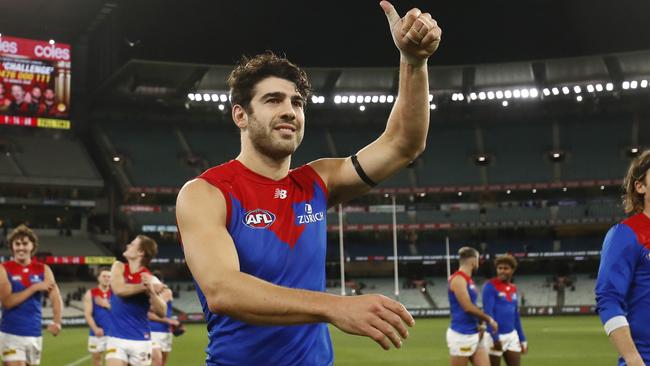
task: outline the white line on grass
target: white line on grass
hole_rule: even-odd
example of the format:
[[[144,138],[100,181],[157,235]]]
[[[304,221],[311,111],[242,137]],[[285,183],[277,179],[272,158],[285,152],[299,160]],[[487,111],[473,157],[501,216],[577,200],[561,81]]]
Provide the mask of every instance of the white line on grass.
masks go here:
[[[64,366],[76,366],[86,361],[91,358],[91,355],[87,355],[73,362],[66,365]]]

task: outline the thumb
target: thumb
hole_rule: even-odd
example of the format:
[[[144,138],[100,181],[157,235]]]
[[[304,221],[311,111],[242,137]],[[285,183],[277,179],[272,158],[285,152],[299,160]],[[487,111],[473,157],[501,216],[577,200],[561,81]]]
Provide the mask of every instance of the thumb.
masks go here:
[[[400,15],[398,14],[396,10],[390,2],[384,0],[380,2],[380,5],[384,12],[388,20],[389,25],[392,30],[393,28],[397,22],[401,19]]]

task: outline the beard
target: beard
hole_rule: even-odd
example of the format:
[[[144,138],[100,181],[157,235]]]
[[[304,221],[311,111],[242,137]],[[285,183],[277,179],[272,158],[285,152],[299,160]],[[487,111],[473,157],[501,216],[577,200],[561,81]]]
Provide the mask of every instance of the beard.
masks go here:
[[[300,144],[303,138],[302,129],[296,126],[295,136],[291,138],[278,137],[273,134],[275,125],[279,123],[284,123],[284,121],[274,122],[267,124],[262,123],[250,114],[249,119],[249,124],[247,128],[248,135],[254,149],[264,155],[269,157],[274,160],[281,160],[293,154]]]

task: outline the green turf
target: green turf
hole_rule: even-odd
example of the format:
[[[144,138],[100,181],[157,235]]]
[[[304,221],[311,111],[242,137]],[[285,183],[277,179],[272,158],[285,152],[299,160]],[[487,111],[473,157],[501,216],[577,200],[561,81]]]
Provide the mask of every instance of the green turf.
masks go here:
[[[611,366],[616,364],[616,354],[605,336],[599,321],[596,317],[579,316],[571,317],[535,317],[522,319],[528,337],[530,352],[523,360],[522,366],[562,366],[566,365]],[[411,335],[401,350],[384,351],[372,341],[359,337],[346,335],[333,327],[331,331],[335,352],[335,365],[353,365],[357,366],[374,365],[448,365],[448,359],[445,338],[445,332],[449,319],[418,319],[415,327],[410,330]],[[86,351],[87,331],[82,328],[68,328],[57,338],[45,335],[44,342],[43,366],[52,366],[67,365],[78,360],[87,355]],[[201,365],[205,357],[203,352],[206,342],[206,333],[203,325],[191,325],[184,336],[174,338],[174,349],[169,362],[169,366]],[[89,360],[76,365],[91,365]]]

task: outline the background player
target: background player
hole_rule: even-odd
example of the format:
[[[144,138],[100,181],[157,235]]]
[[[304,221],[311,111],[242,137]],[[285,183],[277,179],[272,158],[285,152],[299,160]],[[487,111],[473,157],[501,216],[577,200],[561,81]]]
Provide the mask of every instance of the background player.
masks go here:
[[[393,40],[400,52],[399,95],[391,113],[384,133],[354,156],[343,159],[322,159],[289,172],[291,156],[301,142],[304,132],[304,106],[310,87],[303,71],[287,61],[267,54],[243,61],[230,75],[232,118],[241,131],[241,152],[237,159],[207,171],[201,177],[186,184],[179,193],[176,212],[188,265],[198,285],[199,296],[208,320],[209,339],[207,364],[331,365],[334,357],[326,321],[348,333],[370,337],[387,350],[391,343],[398,348],[408,333],[404,322],[411,325],[415,322],[404,307],[396,301],[377,295],[342,297],[325,293],[325,269],[326,223],[323,216],[328,207],[368,192],[374,184],[391,176],[414,160],[424,150],[429,119],[427,60],[438,48],[441,32],[429,14],[413,8],[402,19],[390,3],[383,0],[380,4],[387,16]]]
[[[481,346],[481,337],[479,330],[478,320],[484,321],[497,330],[498,326],[494,319],[479,309],[476,305],[478,294],[476,287],[471,277],[473,272],[479,268],[479,253],[476,249],[469,247],[464,247],[459,250],[459,269],[450,276],[448,293],[450,306],[451,324],[447,331],[446,338],[450,353],[451,366],[466,366],[470,360],[474,366],[489,366],[489,360],[486,349]]]
[[[601,260],[595,290],[598,312],[607,334],[620,355],[619,365],[635,366],[650,365],[650,269],[650,192],[650,150],[646,150],[632,161],[624,181],[624,211],[632,216],[611,228],[605,238],[601,254]]]
[[[88,341],[88,349],[92,356],[92,362],[94,366],[102,366],[102,356],[106,349],[107,336],[111,324],[110,303],[110,298],[111,294],[110,287],[110,269],[106,267],[99,268],[97,278],[98,286],[87,291],[83,297],[84,311],[84,315],[90,329]]]
[[[162,289],[162,284],[152,276],[147,267],[151,260],[157,253],[157,243],[152,239],[143,235],[138,235],[127,247],[123,254],[127,263],[115,262],[111,269],[111,316],[112,322],[107,339],[106,362],[107,366],[145,366],[151,364],[151,357],[152,347],[148,314],[149,309],[160,316],[164,316],[166,312],[166,304],[158,294]]]
[[[491,366],[499,366],[502,355],[508,366],[520,366],[521,354],[527,354],[527,342],[522,327],[518,309],[518,298],[516,285],[511,282],[518,263],[512,255],[503,255],[496,258],[495,263],[497,276],[484,284],[482,295],[483,309],[485,313],[495,319],[499,326],[497,333],[489,326],[483,342],[489,353]]]
[[[166,302],[167,308],[165,317],[161,317],[151,311],[148,314],[151,331],[152,345],[152,366],[166,366],[169,355],[172,350],[172,327],[176,327],[180,324],[178,320],[172,318],[173,302],[173,292],[168,286],[164,286],[164,288],[159,296]],[[162,281],[163,281],[160,271],[153,274]]]
[[[0,267],[0,299],[2,303],[2,318],[0,322],[0,347],[2,348],[3,362],[5,366],[39,365],[42,351],[42,294],[47,293],[52,304],[53,310],[53,320],[46,329],[54,336],[58,335],[61,330],[62,302],[58,287],[50,267],[31,258],[38,248],[38,238],[32,230],[23,224],[12,231],[8,239],[14,260],[3,263]]]

